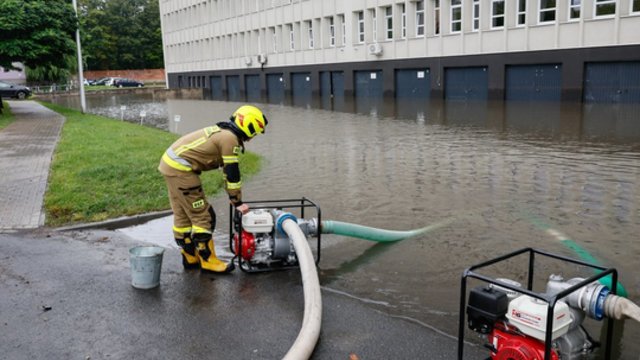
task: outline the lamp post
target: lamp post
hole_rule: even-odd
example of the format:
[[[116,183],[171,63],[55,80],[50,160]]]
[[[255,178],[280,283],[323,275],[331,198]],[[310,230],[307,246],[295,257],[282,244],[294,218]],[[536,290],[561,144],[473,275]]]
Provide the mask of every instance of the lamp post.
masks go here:
[[[80,97],[81,107],[81,112],[84,113],[86,112],[86,101],[84,87],[83,66],[80,37],[79,22],[76,31],[77,57],[78,61],[78,76]],[[73,6],[78,19],[77,1],[73,0]]]

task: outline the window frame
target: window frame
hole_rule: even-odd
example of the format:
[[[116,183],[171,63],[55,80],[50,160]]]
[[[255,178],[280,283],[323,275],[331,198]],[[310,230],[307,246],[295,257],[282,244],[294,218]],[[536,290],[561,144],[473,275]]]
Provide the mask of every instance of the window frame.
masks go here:
[[[424,0],[421,0],[416,2],[416,37],[424,37],[425,35],[425,4]],[[420,9],[419,4],[422,8]]]
[[[402,39],[406,39],[407,37],[407,20],[406,5],[405,3],[401,3],[399,4],[401,11],[401,30],[400,34]]]
[[[365,26],[364,15],[364,11],[358,11],[356,12],[357,20],[356,24],[357,26],[358,44],[364,44],[365,42]]]
[[[582,0],[568,0],[567,5],[567,21],[572,22],[579,21],[582,16]],[[578,16],[574,17],[572,16],[573,12],[576,8]],[[577,5],[573,3],[577,1]]]
[[[611,18],[615,17],[617,13],[618,9],[617,4],[617,0],[594,0],[593,3],[593,19]],[[598,9],[603,6],[607,6],[605,5],[613,5],[614,7],[614,12],[611,14],[598,15]]]
[[[516,27],[522,27],[526,26],[527,22],[527,13],[528,1],[526,0],[517,0],[516,7]]]
[[[270,27],[272,38],[272,47],[273,53],[278,53],[277,46],[277,31],[275,26],[271,27]]]
[[[372,40],[374,43],[378,41],[377,21],[377,8],[375,7],[370,9],[369,10],[371,14],[372,24]]]
[[[335,21],[333,16],[329,16],[331,17],[328,17],[329,25],[328,29],[329,31],[329,46],[331,47],[335,47],[336,45],[336,38],[335,25]]]
[[[292,23],[288,24],[287,25],[287,26],[289,30],[289,50],[291,51],[295,51],[295,43],[294,24]]]
[[[506,0],[491,0],[491,29],[503,29],[505,26],[505,10]],[[496,15],[496,11],[495,13],[497,3],[502,5],[502,10],[501,14]],[[495,25],[495,23],[497,19],[501,19],[502,23],[501,25]]]
[[[451,0],[450,9],[450,33],[454,34],[462,32],[463,9],[463,5],[462,0]],[[457,9],[459,12],[459,19],[454,19],[454,14]],[[458,30],[454,29],[455,25],[458,25]]]
[[[538,10],[538,24],[551,24],[555,23],[557,19],[556,15],[557,9],[558,4],[555,1],[553,7],[542,8],[543,4],[544,1],[550,1],[552,0],[539,0],[538,5],[539,3]],[[542,20],[543,15],[546,15],[546,13],[553,13],[553,19],[551,20]]]
[[[472,3],[472,31],[476,32],[480,30],[480,0],[473,0]]]
[[[386,6],[388,7],[384,7],[385,21],[385,40],[392,40],[393,38],[393,7],[391,6]]]
[[[440,0],[434,0],[434,35],[440,35],[441,31],[440,25],[441,5]]]
[[[308,43],[308,49],[314,49],[314,45],[315,45],[314,41],[313,24],[313,20],[306,20],[305,23],[306,29],[307,27]]]

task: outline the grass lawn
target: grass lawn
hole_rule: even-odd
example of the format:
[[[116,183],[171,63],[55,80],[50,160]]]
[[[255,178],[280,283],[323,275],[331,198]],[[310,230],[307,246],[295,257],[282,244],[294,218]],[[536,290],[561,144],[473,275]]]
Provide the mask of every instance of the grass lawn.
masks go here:
[[[166,148],[179,137],[175,134],[157,129],[90,114],[82,114],[78,111],[43,102],[43,105],[65,116],[66,120],[52,163],[48,188],[45,197],[46,225],[57,226],[81,222],[93,222],[112,218],[168,209],[169,205],[164,179],[157,170],[159,160]],[[203,173],[202,179],[206,193],[211,196],[220,191],[223,182],[221,170]],[[241,160],[241,168],[245,180],[260,169],[260,158],[256,154],[246,153]]]
[[[3,101],[3,107],[2,112],[0,115],[0,129],[2,129],[8,125],[13,121],[13,116],[7,102]]]

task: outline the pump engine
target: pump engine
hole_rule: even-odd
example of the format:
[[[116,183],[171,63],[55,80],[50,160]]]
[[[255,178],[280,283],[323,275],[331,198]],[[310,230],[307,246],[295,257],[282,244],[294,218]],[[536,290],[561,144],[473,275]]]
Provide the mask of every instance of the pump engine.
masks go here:
[[[478,286],[471,290],[467,306],[468,324],[470,329],[487,336],[488,343],[486,346],[491,350],[491,359],[498,360],[543,360],[545,352],[545,338],[548,319],[548,305],[545,301],[495,285]],[[560,359],[565,360],[577,359],[592,350],[596,345],[581,325],[586,316],[600,321],[606,314],[605,302],[616,297],[604,285],[594,282],[558,301],[554,307],[551,353],[551,359],[556,360]],[[565,281],[560,275],[551,275],[546,288],[546,294],[555,294],[584,280],[579,277]],[[517,282],[506,279],[499,279],[503,282],[520,287]]]

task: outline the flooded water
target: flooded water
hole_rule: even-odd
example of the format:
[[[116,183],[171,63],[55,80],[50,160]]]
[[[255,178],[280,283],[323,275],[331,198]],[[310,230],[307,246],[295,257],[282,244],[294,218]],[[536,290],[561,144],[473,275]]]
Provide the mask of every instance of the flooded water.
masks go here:
[[[576,258],[580,257],[561,240],[571,239],[603,265],[616,268],[631,300],[640,304],[640,241],[640,121],[638,105],[526,104],[502,103],[480,104],[446,103],[350,106],[354,112],[336,112],[311,108],[261,104],[270,121],[266,134],[247,144],[247,149],[264,156],[263,170],[243,187],[246,200],[282,199],[308,197],[321,206],[324,219],[337,220],[389,229],[411,229],[439,223],[447,224],[424,235],[394,244],[382,244],[331,235],[323,236],[321,280],[325,288],[346,293],[388,313],[422,322],[453,336],[457,334],[461,274],[464,268],[524,247],[532,247]],[[182,134],[226,119],[240,103],[170,99],[166,103],[143,105],[162,108],[156,120],[160,126]],[[614,359],[639,359],[640,324],[629,321],[616,327]],[[535,290],[542,291],[547,275],[561,272],[567,277],[592,275],[582,268],[537,259]],[[492,268],[492,274],[523,281],[526,271],[525,261],[512,261]],[[228,210],[224,196],[215,200],[221,231],[227,233]],[[160,219],[150,227],[166,227],[165,243],[171,243],[170,219]],[[594,338],[602,337],[601,324],[588,320],[586,325]],[[103,108],[118,109],[125,100],[117,98]],[[145,227],[129,230],[133,234],[145,234]],[[467,329],[466,335],[469,340],[478,338]]]

